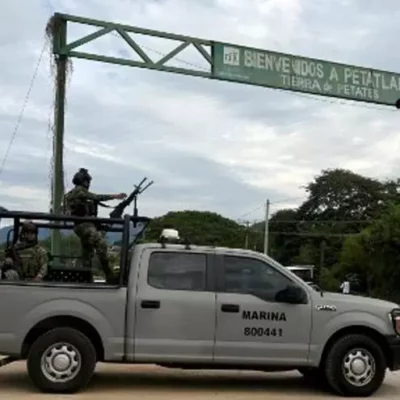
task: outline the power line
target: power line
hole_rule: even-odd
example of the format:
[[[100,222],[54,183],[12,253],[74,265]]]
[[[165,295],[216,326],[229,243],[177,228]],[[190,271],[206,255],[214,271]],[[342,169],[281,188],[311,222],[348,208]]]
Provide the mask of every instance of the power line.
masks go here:
[[[273,204],[285,203],[289,201],[300,200],[304,199],[304,196],[300,197],[295,197],[287,198],[276,200],[271,200],[270,202],[271,206]],[[240,215],[237,219],[241,219],[246,216],[265,207],[265,204],[263,204],[245,213]]]
[[[8,146],[2,161],[0,168],[0,177],[3,171],[12,145],[14,141],[19,127],[28,101],[39,69],[44,53],[46,46],[46,42],[44,42],[43,47],[41,51],[35,68],[34,73],[31,79],[27,93],[25,97],[23,105],[21,111],[19,115]]]
[[[355,236],[359,234],[361,232],[353,233],[334,233],[314,232],[292,232],[294,233],[288,232],[270,231],[269,234],[272,234],[286,236],[296,236],[317,237],[344,237]]]
[[[310,237],[346,237],[355,236],[359,234],[360,234],[360,232],[350,233],[340,233],[318,232],[289,232],[273,231],[269,231],[269,235],[295,236]],[[264,235],[264,232],[260,230],[250,230],[250,232],[260,235]]]
[[[368,220],[314,220],[316,221],[310,220],[270,220],[271,225],[272,224],[279,223],[279,224],[286,223],[293,223],[302,224],[309,223],[313,224],[324,223],[332,223],[337,224],[335,223],[346,224],[350,224],[354,223],[359,224],[368,224],[372,222],[376,221],[376,219],[370,219]]]
[[[253,213],[254,212],[259,210],[265,206],[263,204],[259,206],[241,215],[237,218],[238,220],[242,219],[248,215]]]
[[[187,65],[192,66],[190,67],[195,67],[207,72],[210,72],[210,68],[206,68],[195,64],[174,56],[169,61],[175,60]],[[164,57],[167,54],[165,53],[160,51],[149,47],[145,45],[141,44],[140,47]],[[120,37],[117,33],[113,32],[112,33],[112,34],[120,39]]]
[[[175,60],[187,65],[201,69],[201,70],[209,72],[210,70],[210,68],[206,68],[195,64],[184,60],[175,56],[171,59],[174,60]],[[151,48],[147,47],[149,46],[142,45],[141,47],[145,48],[146,49],[162,56],[164,56],[167,54]]]
[[[304,199],[305,195],[301,197],[300,197],[282,198],[284,199],[275,200],[271,200],[270,204],[273,204],[286,203],[291,201],[302,200]]]

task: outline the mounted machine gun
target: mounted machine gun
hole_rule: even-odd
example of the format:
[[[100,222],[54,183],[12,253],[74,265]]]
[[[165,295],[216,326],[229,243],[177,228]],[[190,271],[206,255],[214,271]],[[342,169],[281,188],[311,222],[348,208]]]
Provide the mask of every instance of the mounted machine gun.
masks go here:
[[[119,219],[123,217],[123,213],[126,207],[128,207],[132,202],[132,200],[134,204],[133,209],[133,223],[136,228],[136,219],[138,216],[137,201],[138,195],[142,193],[154,183],[152,180],[143,187],[142,186],[148,178],[144,177],[138,185],[134,185],[134,189],[129,195],[129,196],[114,207],[109,206],[99,201],[95,206],[96,207],[95,214],[97,217],[97,205],[106,208],[113,208],[113,211],[110,212],[109,217],[112,219]]]

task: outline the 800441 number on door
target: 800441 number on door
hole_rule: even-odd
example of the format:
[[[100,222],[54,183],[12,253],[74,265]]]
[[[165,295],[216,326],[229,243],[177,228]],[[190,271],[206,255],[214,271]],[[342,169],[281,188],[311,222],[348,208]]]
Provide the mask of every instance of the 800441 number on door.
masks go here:
[[[245,327],[244,330],[244,335],[247,336],[256,336],[260,337],[265,336],[269,337],[270,336],[275,337],[279,337],[283,336],[283,330],[280,328],[274,328],[254,327]]]

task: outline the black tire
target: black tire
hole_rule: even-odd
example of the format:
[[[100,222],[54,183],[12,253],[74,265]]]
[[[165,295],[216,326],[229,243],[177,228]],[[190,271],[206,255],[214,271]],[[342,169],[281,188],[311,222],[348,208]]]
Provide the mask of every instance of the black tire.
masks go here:
[[[328,383],[331,388],[336,394],[348,397],[366,397],[371,395],[380,388],[385,377],[387,365],[385,356],[381,348],[378,343],[369,337],[361,334],[349,334],[337,340],[328,351],[324,367],[325,375]],[[350,378],[348,380],[343,367],[344,359],[351,360],[347,357],[352,350],[358,356],[362,356],[371,361],[370,363],[371,369],[370,380],[364,381],[358,386],[352,382]],[[351,371],[348,367],[347,371]]]
[[[50,393],[75,393],[85,388],[89,383],[94,371],[96,364],[96,351],[91,341],[83,334],[75,329],[63,327],[54,329],[45,333],[36,340],[32,345],[29,352],[27,362],[28,373],[32,381],[37,388],[43,392]],[[45,372],[47,368],[42,365],[42,359],[48,350],[58,343],[64,343],[65,347],[59,347],[60,351],[59,362],[67,362],[72,360],[79,365],[75,368],[71,368],[70,380],[55,382],[49,378],[49,374]]]
[[[312,385],[317,388],[322,389],[326,389],[328,385],[324,372],[321,368],[310,368],[304,367],[306,368],[299,368],[298,370],[303,376],[303,377],[307,383]]]

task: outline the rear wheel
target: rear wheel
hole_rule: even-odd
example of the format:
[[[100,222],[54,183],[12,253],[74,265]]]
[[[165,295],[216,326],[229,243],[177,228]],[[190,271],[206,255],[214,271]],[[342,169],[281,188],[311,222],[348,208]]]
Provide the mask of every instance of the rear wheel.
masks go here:
[[[350,334],[339,339],[332,346],[327,355],[325,363],[325,372],[326,378],[331,388],[338,394],[349,397],[365,397],[369,396],[379,389],[384,380],[387,366],[385,356],[380,346],[372,339],[364,335],[358,334]]]
[[[64,393],[74,393],[86,387],[90,380],[94,371],[96,363],[96,352],[92,343],[83,333],[71,328],[56,328],[40,336],[33,344],[29,352],[27,364],[29,376],[37,388],[43,392]]]

